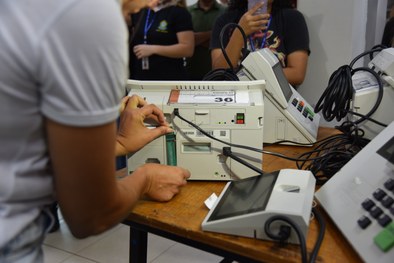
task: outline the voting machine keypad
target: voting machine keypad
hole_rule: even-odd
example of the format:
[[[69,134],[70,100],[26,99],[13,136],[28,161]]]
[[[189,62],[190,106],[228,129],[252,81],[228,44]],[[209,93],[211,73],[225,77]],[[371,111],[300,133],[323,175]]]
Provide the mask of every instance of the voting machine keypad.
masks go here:
[[[374,242],[382,251],[386,252],[394,248],[394,243],[394,179],[390,179],[386,180],[381,188],[377,188],[372,194],[371,197],[367,198],[363,201],[361,205],[367,213],[361,217],[359,219],[357,223],[363,229],[365,229],[375,221],[382,227],[381,231],[375,235]]]
[[[313,120],[315,113],[308,107],[307,106],[304,101],[300,100],[294,97],[291,103],[304,117],[309,119],[310,121],[314,121]]]

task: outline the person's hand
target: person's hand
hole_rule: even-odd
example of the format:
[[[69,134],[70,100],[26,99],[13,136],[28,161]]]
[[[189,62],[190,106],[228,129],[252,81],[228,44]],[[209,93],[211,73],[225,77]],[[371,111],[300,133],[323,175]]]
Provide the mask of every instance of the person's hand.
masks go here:
[[[153,45],[141,44],[133,47],[133,51],[138,59],[145,58],[143,57],[148,57],[154,54],[154,47]]]
[[[134,153],[153,140],[160,136],[173,131],[169,126],[165,119],[163,112],[156,106],[152,104],[149,104],[142,98],[133,94],[131,97],[127,96],[122,99],[121,106],[120,122],[117,135],[116,156],[124,155],[128,153]],[[157,127],[151,128],[146,127],[145,122],[153,122]]]
[[[260,31],[264,31],[267,27],[270,16],[269,14],[254,14],[257,10],[259,8],[263,6],[263,3],[257,3],[253,8],[249,10],[243,15],[238,23],[239,26],[241,26],[247,36],[253,33]]]
[[[158,5],[159,0],[122,0],[122,10],[124,17],[128,16],[130,14],[137,13],[142,9],[147,7],[148,8],[153,8]]]
[[[182,186],[186,185],[187,181],[186,181],[190,176],[190,172],[185,169],[180,167],[157,164],[153,163],[148,163],[150,164],[145,164],[136,169],[133,173],[143,173],[146,178],[146,187],[142,194],[154,200],[159,201],[168,201],[178,194]]]

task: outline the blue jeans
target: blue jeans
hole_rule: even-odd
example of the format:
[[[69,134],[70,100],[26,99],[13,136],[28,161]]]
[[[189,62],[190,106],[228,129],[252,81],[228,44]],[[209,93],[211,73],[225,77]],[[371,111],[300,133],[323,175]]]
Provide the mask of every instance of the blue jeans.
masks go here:
[[[45,238],[46,234],[51,226],[54,222],[53,216],[47,210],[43,210],[39,216],[24,229],[20,233],[19,235],[12,240],[4,247],[0,249],[0,263],[37,263],[44,262],[42,247],[43,242]]]

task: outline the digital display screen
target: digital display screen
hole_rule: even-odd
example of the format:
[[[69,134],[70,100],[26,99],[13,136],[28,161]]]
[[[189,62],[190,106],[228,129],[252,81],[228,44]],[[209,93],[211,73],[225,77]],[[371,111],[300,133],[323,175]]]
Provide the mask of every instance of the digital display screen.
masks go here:
[[[272,67],[272,68],[275,75],[278,81],[284,96],[285,96],[287,102],[288,101],[289,101],[292,95],[292,91],[286,78],[283,72],[283,70],[279,62]]]
[[[389,141],[384,144],[377,152],[380,155],[386,159],[391,163],[394,164],[394,137],[392,137]]]
[[[279,173],[279,171],[272,173],[248,178],[237,181],[232,181],[212,213],[207,222],[251,213],[259,211],[264,211],[270,197]]]

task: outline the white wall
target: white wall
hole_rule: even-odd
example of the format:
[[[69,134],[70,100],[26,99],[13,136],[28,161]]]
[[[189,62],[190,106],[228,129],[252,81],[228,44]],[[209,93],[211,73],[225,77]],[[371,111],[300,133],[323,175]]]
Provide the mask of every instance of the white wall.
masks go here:
[[[369,49],[376,44],[380,44],[382,34],[385,21],[385,15],[387,7],[387,0],[298,0],[298,8],[304,15],[309,29],[311,53],[309,60],[307,74],[306,78],[303,84],[299,87],[299,91],[308,102],[314,106],[323,93],[327,86],[330,75],[341,66],[350,63],[356,56]],[[333,122],[327,123],[322,119],[322,126],[333,126],[337,124]],[[358,66],[364,63],[361,59]]]

